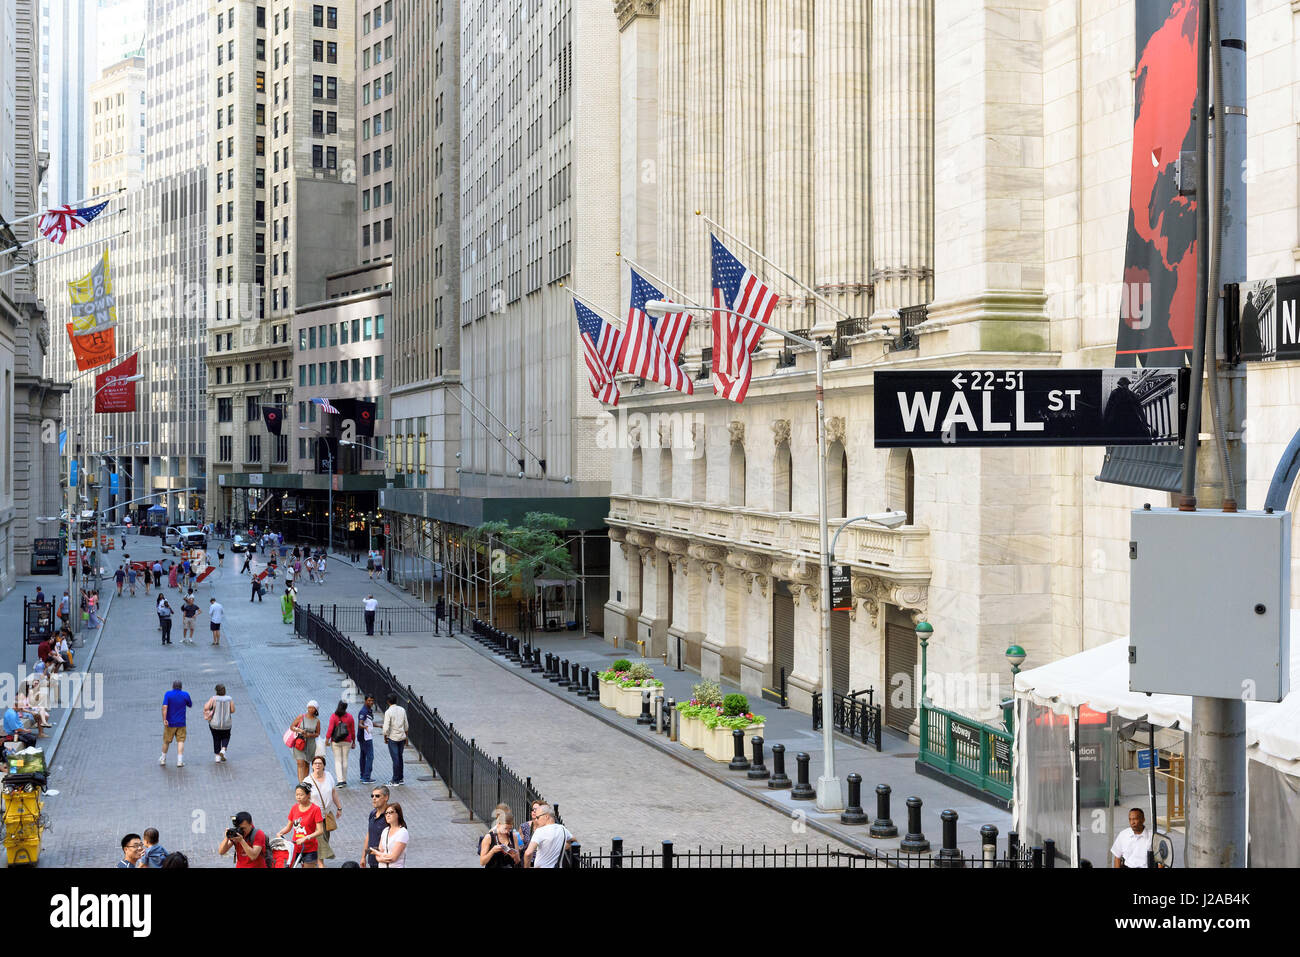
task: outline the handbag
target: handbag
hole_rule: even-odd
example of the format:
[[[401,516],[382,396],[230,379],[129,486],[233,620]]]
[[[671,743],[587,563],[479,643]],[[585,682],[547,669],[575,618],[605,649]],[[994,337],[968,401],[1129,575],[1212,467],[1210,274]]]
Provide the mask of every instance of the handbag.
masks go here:
[[[333,811],[328,811],[325,816],[325,827],[327,833],[337,830],[338,825]]]

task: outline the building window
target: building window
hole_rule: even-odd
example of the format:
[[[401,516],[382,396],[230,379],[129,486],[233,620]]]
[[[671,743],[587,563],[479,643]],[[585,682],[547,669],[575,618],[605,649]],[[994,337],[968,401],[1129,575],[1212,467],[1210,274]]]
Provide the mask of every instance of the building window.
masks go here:
[[[384,355],[377,355],[374,360],[375,378],[382,380],[384,375]]]
[[[258,28],[265,28],[265,7],[259,6],[256,9],[255,23]]]
[[[261,418],[259,403],[259,398],[256,396],[246,396],[246,422],[254,422]]]
[[[323,62],[324,56],[324,42],[316,39],[313,43],[313,60],[316,62]]]
[[[380,340],[384,338],[384,320],[385,318],[383,314],[378,314],[375,318],[375,338]]]
[[[265,73],[262,71],[256,71],[255,88],[257,92],[265,92]]]
[[[255,155],[260,156],[265,156],[265,136],[257,136],[255,143]]]
[[[363,357],[362,364],[362,378],[368,381],[371,377],[371,357]]]
[[[323,96],[324,78],[322,75],[313,75],[312,80],[312,93],[313,97],[319,98]]]
[[[337,148],[332,146],[326,148],[326,167],[329,169],[333,169],[337,168]]]
[[[337,100],[337,78],[333,76],[326,77],[326,98],[332,100]]]
[[[338,368],[337,370],[338,362],[336,361],[330,361],[329,366],[329,376],[330,384],[337,384],[338,380]]]
[[[370,226],[365,224],[362,228],[362,246],[370,246]]]
[[[261,463],[261,435],[248,435],[246,438],[246,451],[245,462],[250,463]]]
[[[370,340],[372,337],[372,321],[371,317],[364,317],[362,321],[362,336],[363,340]]]
[[[224,423],[233,421],[232,399],[229,397],[219,397],[217,401],[218,407],[218,421]]]
[[[257,60],[265,61],[265,42],[263,38],[257,38],[255,42],[255,52]]]
[[[318,27],[322,27],[324,24],[324,10],[322,5],[314,5],[312,9],[313,19],[313,26]]]
[[[338,12],[336,7],[330,6],[327,9],[327,27],[331,29],[337,29],[338,23]]]
[[[233,437],[228,435],[223,435],[219,437],[219,460],[223,462],[230,462],[232,458]]]
[[[340,363],[341,368],[340,372],[341,378],[341,382],[346,384],[349,380],[349,365],[347,360],[342,360]]]
[[[313,168],[321,168],[323,165],[323,147],[320,145],[313,145],[312,150],[312,164]]]
[[[326,115],[326,132],[330,134],[337,133],[337,113],[333,111],[329,111]]]

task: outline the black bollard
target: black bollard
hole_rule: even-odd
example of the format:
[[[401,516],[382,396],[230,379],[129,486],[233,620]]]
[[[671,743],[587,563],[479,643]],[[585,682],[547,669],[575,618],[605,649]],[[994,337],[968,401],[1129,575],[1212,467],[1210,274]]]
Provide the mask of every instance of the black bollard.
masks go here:
[[[785,747],[781,744],[777,744],[772,747],[773,765],[773,773],[767,784],[769,789],[783,789],[791,787],[791,782],[785,771]]]
[[[637,719],[638,725],[653,725],[653,718],[650,711],[650,691],[647,689],[642,691],[642,713]]]
[[[921,831],[921,814],[923,802],[919,797],[913,796],[907,799],[908,817],[907,831],[900,845],[900,850],[905,853],[923,853],[930,851],[930,844]]]
[[[585,695],[588,691],[590,670],[588,666],[582,666],[580,678],[576,676],[574,681],[572,690],[579,695]]]
[[[890,816],[890,803],[891,787],[885,783],[876,787],[876,797],[877,805],[876,820],[872,822],[869,832],[871,837],[880,838],[893,838],[898,836],[897,828]]]
[[[752,761],[752,766],[747,775],[748,779],[763,780],[770,778],[770,773],[764,762],[764,739],[758,735],[751,737]]]
[[[531,662],[530,671],[533,673],[544,673],[545,669],[542,660],[542,653],[540,649],[532,648],[531,653]]]
[[[815,800],[816,792],[809,782],[809,768],[810,756],[804,752],[798,752],[796,756],[797,773],[796,782],[792,790],[791,797],[796,800]]]
[[[1020,856],[1020,845],[1018,832],[1013,830],[1008,833],[1007,842],[1007,855],[1008,867],[1013,868],[1019,867],[1021,863]]]
[[[609,865],[611,869],[622,869],[623,865],[623,838],[613,838],[611,842],[611,849],[609,859]]]
[[[997,854],[997,844],[998,830],[996,826],[987,824],[980,828],[981,848],[981,856],[985,866],[995,866]]]
[[[957,833],[958,813],[951,809],[946,809],[940,815],[942,826],[942,844],[939,853],[939,867],[961,867],[963,855],[957,846]]]
[[[1031,848],[1031,861],[1030,865],[1031,869],[1043,869],[1043,848],[1040,846],[1035,846]]]
[[[858,825],[866,823],[868,818],[861,805],[861,785],[862,779],[860,774],[854,772],[847,775],[848,787],[848,799],[845,809],[841,815],[841,823],[848,825]]]
[[[672,733],[672,723],[676,708],[676,703],[674,698],[668,697],[664,702],[663,733],[671,739]]]
[[[1048,838],[1044,840],[1044,867],[1054,870],[1056,853],[1054,839]]]
[[[559,683],[561,687],[567,687],[570,682],[570,668],[568,659],[563,659],[560,672]]]
[[[544,663],[543,674],[549,680],[553,665],[553,656],[549,651],[544,654]]]
[[[600,695],[600,689],[598,671],[592,670],[589,676],[589,688],[586,698],[590,701],[599,701]]]
[[[733,735],[734,755],[728,766],[730,770],[738,771],[749,770],[751,766],[749,761],[744,754],[744,733],[739,729],[733,729]]]

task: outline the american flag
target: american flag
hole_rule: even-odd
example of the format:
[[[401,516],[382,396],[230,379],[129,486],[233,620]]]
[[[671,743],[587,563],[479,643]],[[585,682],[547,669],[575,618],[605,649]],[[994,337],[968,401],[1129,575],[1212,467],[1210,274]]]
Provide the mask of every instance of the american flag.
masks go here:
[[[693,393],[693,384],[675,360],[676,352],[670,350],[661,338],[670,320],[674,323],[685,320],[679,336],[676,330],[672,334],[679,344],[689,329],[690,317],[684,313],[667,316],[657,322],[646,311],[647,300],[663,299],[663,294],[633,270],[629,312],[620,350],[617,360],[617,369],[664,385],[689,395]]]
[[[714,393],[739,403],[744,401],[752,376],[751,355],[765,329],[758,322],[768,322],[779,296],[730,253],[716,236],[712,236],[711,268],[712,272],[713,306],[718,309],[730,309],[742,315],[714,312],[713,319]]]
[[[311,402],[321,407],[324,412],[332,414],[340,414],[338,409],[326,398],[311,398]]]
[[[620,395],[613,373],[622,338],[619,331],[575,299],[574,304],[588,372],[588,378],[593,396],[602,402],[616,406]]]
[[[653,320],[658,338],[663,344],[674,363],[680,355],[691,326],[691,314],[683,312],[664,316],[657,321]],[[639,298],[640,303],[653,299],[668,299],[661,291],[642,277],[634,270],[630,270],[632,281],[632,300],[634,309]]]
[[[101,213],[110,204],[106,201],[98,205],[79,208],[65,206],[52,208],[42,215],[38,222],[38,231],[53,243],[63,244],[69,232],[87,224]]]

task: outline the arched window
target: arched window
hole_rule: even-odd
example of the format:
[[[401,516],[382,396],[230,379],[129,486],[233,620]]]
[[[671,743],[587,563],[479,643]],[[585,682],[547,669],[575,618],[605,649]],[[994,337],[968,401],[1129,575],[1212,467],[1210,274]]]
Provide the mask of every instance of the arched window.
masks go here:
[[[746,460],[743,444],[738,442],[732,442],[730,452],[730,480],[728,504],[734,507],[744,507],[746,503]]]
[[[643,463],[642,450],[638,447],[632,450],[630,483],[630,493],[637,496],[642,495],[642,485]]]
[[[827,467],[828,517],[847,518],[848,480],[847,456],[842,444],[834,441],[828,449]]]
[[[707,501],[707,453],[702,441],[694,450],[695,457],[692,461],[691,500],[697,502]]]
[[[773,495],[772,510],[778,512],[792,512],[792,457],[788,443],[782,443],[776,447],[773,466]]]
[[[673,490],[673,450],[669,448],[664,448],[660,450],[658,497],[662,499],[670,499],[674,497]]]
[[[911,449],[892,449],[889,454],[886,479],[888,492],[887,503],[890,508],[903,510],[907,515],[906,525],[915,525],[915,464]]]

